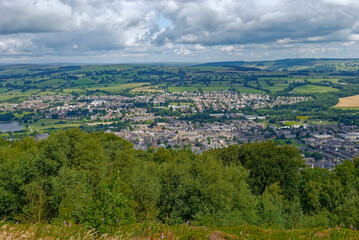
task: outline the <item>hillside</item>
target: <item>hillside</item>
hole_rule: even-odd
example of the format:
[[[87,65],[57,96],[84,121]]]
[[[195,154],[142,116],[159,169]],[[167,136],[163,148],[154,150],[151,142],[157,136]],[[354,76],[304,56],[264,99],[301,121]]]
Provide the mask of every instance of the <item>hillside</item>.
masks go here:
[[[155,234],[166,229],[166,234],[173,231],[179,234],[201,234],[208,235],[201,226],[206,226],[213,231],[222,231],[229,235],[247,231],[245,226],[251,225],[260,227],[248,227],[250,234],[277,234],[285,236],[308,234],[322,234],[327,237],[338,233],[327,229],[342,225],[355,229],[359,226],[358,197],[359,162],[357,158],[353,161],[345,161],[333,170],[305,168],[300,152],[291,145],[279,146],[275,142],[251,143],[208,151],[201,154],[195,154],[188,149],[177,150],[164,148],[143,150],[135,150],[130,143],[112,134],[100,133],[87,133],[74,129],[53,134],[46,140],[38,142],[31,138],[26,138],[13,142],[2,140],[0,144],[0,215],[11,224],[20,223],[22,227],[29,223],[50,224],[57,226],[68,224],[82,226],[103,233],[121,230],[127,233],[152,226],[148,234]],[[288,231],[284,229],[304,229],[317,228],[312,231],[304,230]],[[262,230],[264,229],[277,229],[282,231]],[[344,230],[349,234],[357,234],[351,231]],[[194,228],[187,229],[188,224]]]

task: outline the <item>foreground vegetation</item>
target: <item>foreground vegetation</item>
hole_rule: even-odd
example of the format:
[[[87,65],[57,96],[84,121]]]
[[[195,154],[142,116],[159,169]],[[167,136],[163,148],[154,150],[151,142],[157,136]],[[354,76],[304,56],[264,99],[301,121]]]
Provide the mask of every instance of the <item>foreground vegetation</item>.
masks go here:
[[[54,233],[66,227],[72,231],[88,231],[93,229],[100,234],[123,234],[123,238],[129,234],[157,238],[165,234],[167,238],[190,236],[207,237],[211,234],[235,235],[241,238],[240,233],[256,236],[280,236],[276,239],[292,237],[323,235],[329,237],[335,234],[350,234],[344,236],[357,236],[356,229],[359,225],[359,158],[352,161],[346,161],[332,171],[325,169],[306,169],[298,150],[291,146],[279,146],[274,142],[253,143],[221,149],[210,150],[201,154],[195,154],[188,149],[176,150],[160,148],[156,150],[151,148],[145,151],[134,149],[130,143],[112,134],[100,133],[87,133],[74,129],[52,134],[47,140],[36,142],[31,137],[12,142],[0,140],[0,213],[9,225],[7,229],[15,226],[14,231],[45,232],[53,229]],[[339,230],[327,230],[339,226]],[[286,230],[286,229],[309,229],[311,230]],[[342,231],[342,226],[349,228]],[[35,227],[28,224],[37,223]]]
[[[94,229],[89,229],[85,227],[77,225],[60,225],[28,224],[10,224],[2,223],[0,229],[0,239],[12,240],[15,239],[37,239],[41,238],[48,239],[76,239],[93,240],[97,239],[106,240],[129,239],[222,239],[245,239],[249,240],[270,239],[282,240],[293,239],[355,239],[359,238],[359,232],[349,228],[345,228],[340,226],[333,228],[326,229],[322,228],[300,229],[290,230],[266,229],[254,226],[217,227],[195,226],[189,224],[173,225],[147,221],[145,222],[123,226],[115,229],[110,233],[101,234]]]

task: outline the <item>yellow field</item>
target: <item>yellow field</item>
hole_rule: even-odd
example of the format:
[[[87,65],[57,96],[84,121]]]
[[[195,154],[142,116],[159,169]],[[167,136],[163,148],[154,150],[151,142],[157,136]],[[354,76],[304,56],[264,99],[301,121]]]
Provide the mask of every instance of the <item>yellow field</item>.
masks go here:
[[[338,108],[354,108],[359,107],[359,95],[355,95],[355,96],[346,97],[344,98],[340,98],[338,104],[333,107]]]

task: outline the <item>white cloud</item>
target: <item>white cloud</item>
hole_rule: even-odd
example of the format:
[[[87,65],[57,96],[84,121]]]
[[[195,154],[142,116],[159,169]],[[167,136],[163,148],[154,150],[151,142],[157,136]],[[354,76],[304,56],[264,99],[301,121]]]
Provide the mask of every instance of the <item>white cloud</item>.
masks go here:
[[[232,46],[225,46],[221,48],[221,51],[228,52],[232,52],[234,49],[234,47]]]
[[[358,41],[359,39],[359,34],[350,34],[349,36],[349,40],[354,41]]]
[[[310,41],[314,41],[312,42],[323,40],[323,37],[316,36],[314,37],[308,37],[307,40]]]
[[[279,39],[278,38],[277,43],[282,44],[286,44],[294,41],[289,38],[285,38],[283,39]]]

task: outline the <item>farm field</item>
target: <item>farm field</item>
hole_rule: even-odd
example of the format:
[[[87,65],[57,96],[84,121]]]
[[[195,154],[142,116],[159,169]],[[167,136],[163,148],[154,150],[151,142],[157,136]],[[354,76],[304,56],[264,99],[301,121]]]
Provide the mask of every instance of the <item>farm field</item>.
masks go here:
[[[318,93],[323,93],[335,91],[339,91],[340,90],[335,88],[329,87],[320,86],[314,85],[304,85],[306,86],[301,86],[294,89],[293,88],[293,92],[295,92],[299,94],[303,94]]]
[[[148,83],[129,83],[127,84],[121,84],[112,86],[102,87],[93,87],[87,88],[87,90],[92,91],[100,91],[117,92],[126,89],[142,87],[143,85],[150,84]]]
[[[286,126],[303,125],[303,123],[295,121],[286,121],[282,123]]]
[[[69,89],[63,89],[63,92],[66,93],[77,93],[81,94],[86,93],[86,90],[85,89],[77,88],[73,88]]]
[[[132,89],[130,92],[130,93],[145,92],[149,93],[164,92],[164,90],[163,89],[159,89],[159,86],[143,86],[145,87],[140,87]]]
[[[276,85],[272,86],[265,87],[263,88],[268,90],[272,93],[278,93],[276,92],[284,90],[287,86],[288,88],[289,84],[274,84]]]
[[[188,66],[161,66],[133,64],[123,64],[92,66],[61,66],[25,65],[2,67],[0,73],[4,78],[0,92],[0,102],[8,101],[16,103],[23,101],[32,94],[47,95],[83,95],[124,94],[124,90],[130,90],[129,94],[153,93],[166,91],[171,92],[198,91],[208,92],[234,89],[241,93],[258,93],[281,94],[291,90],[286,89],[293,84],[300,83],[305,85],[293,89],[299,94],[313,94],[337,91],[336,86],[338,82],[342,83],[340,87],[344,87],[351,83],[356,84],[355,77],[351,76],[338,74],[334,75],[326,74],[336,68],[346,69],[351,66],[357,67],[357,61],[346,62],[342,61],[288,60],[270,62],[234,63],[235,66],[227,65],[223,63]],[[294,73],[282,71],[285,67],[292,69],[311,69],[320,70],[320,72],[300,72]],[[323,86],[319,83],[327,81],[328,86]],[[292,62],[299,62],[298,67]],[[257,67],[258,71],[251,71]],[[308,63],[305,67],[302,63]]]
[[[31,131],[41,131],[53,129],[62,129],[79,127],[79,126],[83,125],[83,122],[79,121],[72,121],[61,119],[41,119],[36,122],[33,123],[29,126]]]
[[[288,82],[286,83],[299,82],[303,82],[305,78],[303,77],[260,77],[259,80],[267,80],[272,81],[276,83],[281,83]]]
[[[202,90],[205,92],[220,91],[227,90],[231,88],[230,86],[210,86],[206,87],[202,87]]]
[[[7,101],[11,99],[16,98],[26,99],[27,97],[33,95],[31,94],[36,94],[40,92],[41,90],[36,89],[32,89],[25,91],[23,91],[19,89],[14,89],[0,94],[0,101]]]
[[[308,81],[312,83],[316,83],[324,81],[335,83],[336,83],[340,80],[337,78],[307,78]]]
[[[336,108],[359,108],[359,95],[355,95],[355,96],[346,97],[344,98],[340,98],[338,104],[333,107]]]
[[[168,87],[168,92],[187,92],[194,91],[198,91],[200,90],[196,87]]]

